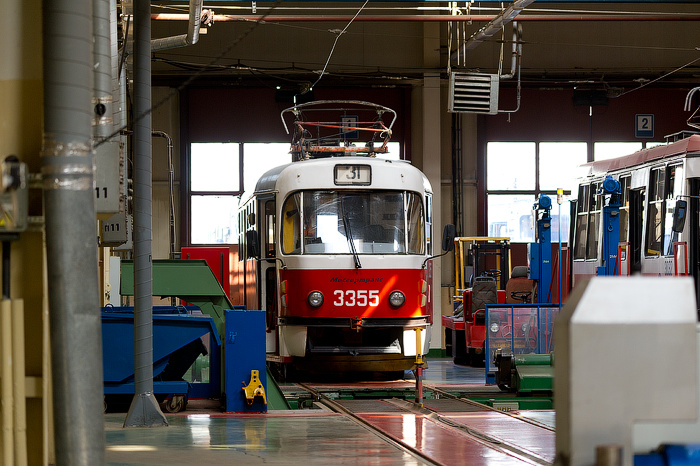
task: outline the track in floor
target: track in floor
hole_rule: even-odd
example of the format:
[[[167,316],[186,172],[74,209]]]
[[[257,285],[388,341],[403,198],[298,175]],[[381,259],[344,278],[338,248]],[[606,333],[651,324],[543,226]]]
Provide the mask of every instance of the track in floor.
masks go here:
[[[551,465],[554,461],[554,432],[552,428],[509,413],[502,412],[465,399],[458,398],[435,387],[425,387],[440,394],[443,398],[426,400],[425,406],[421,407],[401,399],[387,399],[335,400],[315,388],[305,384],[296,385],[308,391],[316,400],[333,411],[344,414],[388,442],[428,464],[450,465],[455,464],[483,465],[510,464]]]

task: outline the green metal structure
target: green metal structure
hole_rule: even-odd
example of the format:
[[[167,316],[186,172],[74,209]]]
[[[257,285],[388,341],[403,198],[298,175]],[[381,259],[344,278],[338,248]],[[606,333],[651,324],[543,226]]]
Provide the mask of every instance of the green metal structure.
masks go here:
[[[203,313],[211,316],[222,341],[225,337],[225,324],[224,311],[234,307],[205,260],[152,260],[152,294],[163,298],[176,297],[200,308]],[[281,391],[268,370],[267,375],[267,389],[268,409],[290,409]],[[121,264],[120,295],[134,295],[134,266],[132,260],[122,260]],[[225,355],[222,354],[221,378],[223,392]]]

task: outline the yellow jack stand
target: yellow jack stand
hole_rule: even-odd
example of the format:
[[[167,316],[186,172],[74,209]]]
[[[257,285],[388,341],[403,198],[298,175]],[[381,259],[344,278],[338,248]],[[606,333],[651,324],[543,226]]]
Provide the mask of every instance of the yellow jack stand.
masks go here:
[[[258,370],[251,370],[251,379],[248,385],[243,387],[243,389],[246,399],[248,405],[252,405],[252,404],[256,396],[262,396],[262,400],[265,405],[267,404],[264,388],[262,384],[259,379],[259,374]],[[245,386],[245,381],[241,383]]]

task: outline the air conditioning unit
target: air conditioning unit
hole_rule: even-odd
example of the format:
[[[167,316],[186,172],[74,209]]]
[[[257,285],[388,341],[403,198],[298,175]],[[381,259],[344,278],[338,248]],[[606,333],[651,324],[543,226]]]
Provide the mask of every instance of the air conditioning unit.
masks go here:
[[[496,74],[472,73],[458,73],[450,73],[449,112],[456,113],[498,114],[498,106],[499,76]]]

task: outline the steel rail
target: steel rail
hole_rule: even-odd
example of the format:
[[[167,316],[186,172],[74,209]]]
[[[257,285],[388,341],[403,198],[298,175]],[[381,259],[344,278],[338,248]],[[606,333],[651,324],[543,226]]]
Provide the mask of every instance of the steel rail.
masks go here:
[[[433,386],[424,384],[424,387],[432,391],[441,395],[476,407],[483,408],[489,411],[493,411],[510,416],[521,421],[555,432],[556,429],[544,424],[531,419],[520,416],[508,411],[499,410],[499,409],[465,398],[457,396]]]
[[[383,440],[401,450],[430,465],[441,466],[441,463],[436,462],[435,460],[421,451],[404,443],[397,439],[387,434],[369,422],[363,419],[348,409],[322,393],[303,383],[295,383],[295,385],[311,393],[315,398],[334,411],[344,415]]]
[[[476,441],[505,454],[509,455],[513,455],[544,466],[551,466],[553,463],[533,453],[513,444],[499,439],[468,426],[452,420],[426,407],[419,407],[405,400],[385,400],[394,406],[412,413],[422,415],[426,418],[439,423],[451,429],[465,433]],[[497,410],[501,414],[506,414],[505,412]]]

